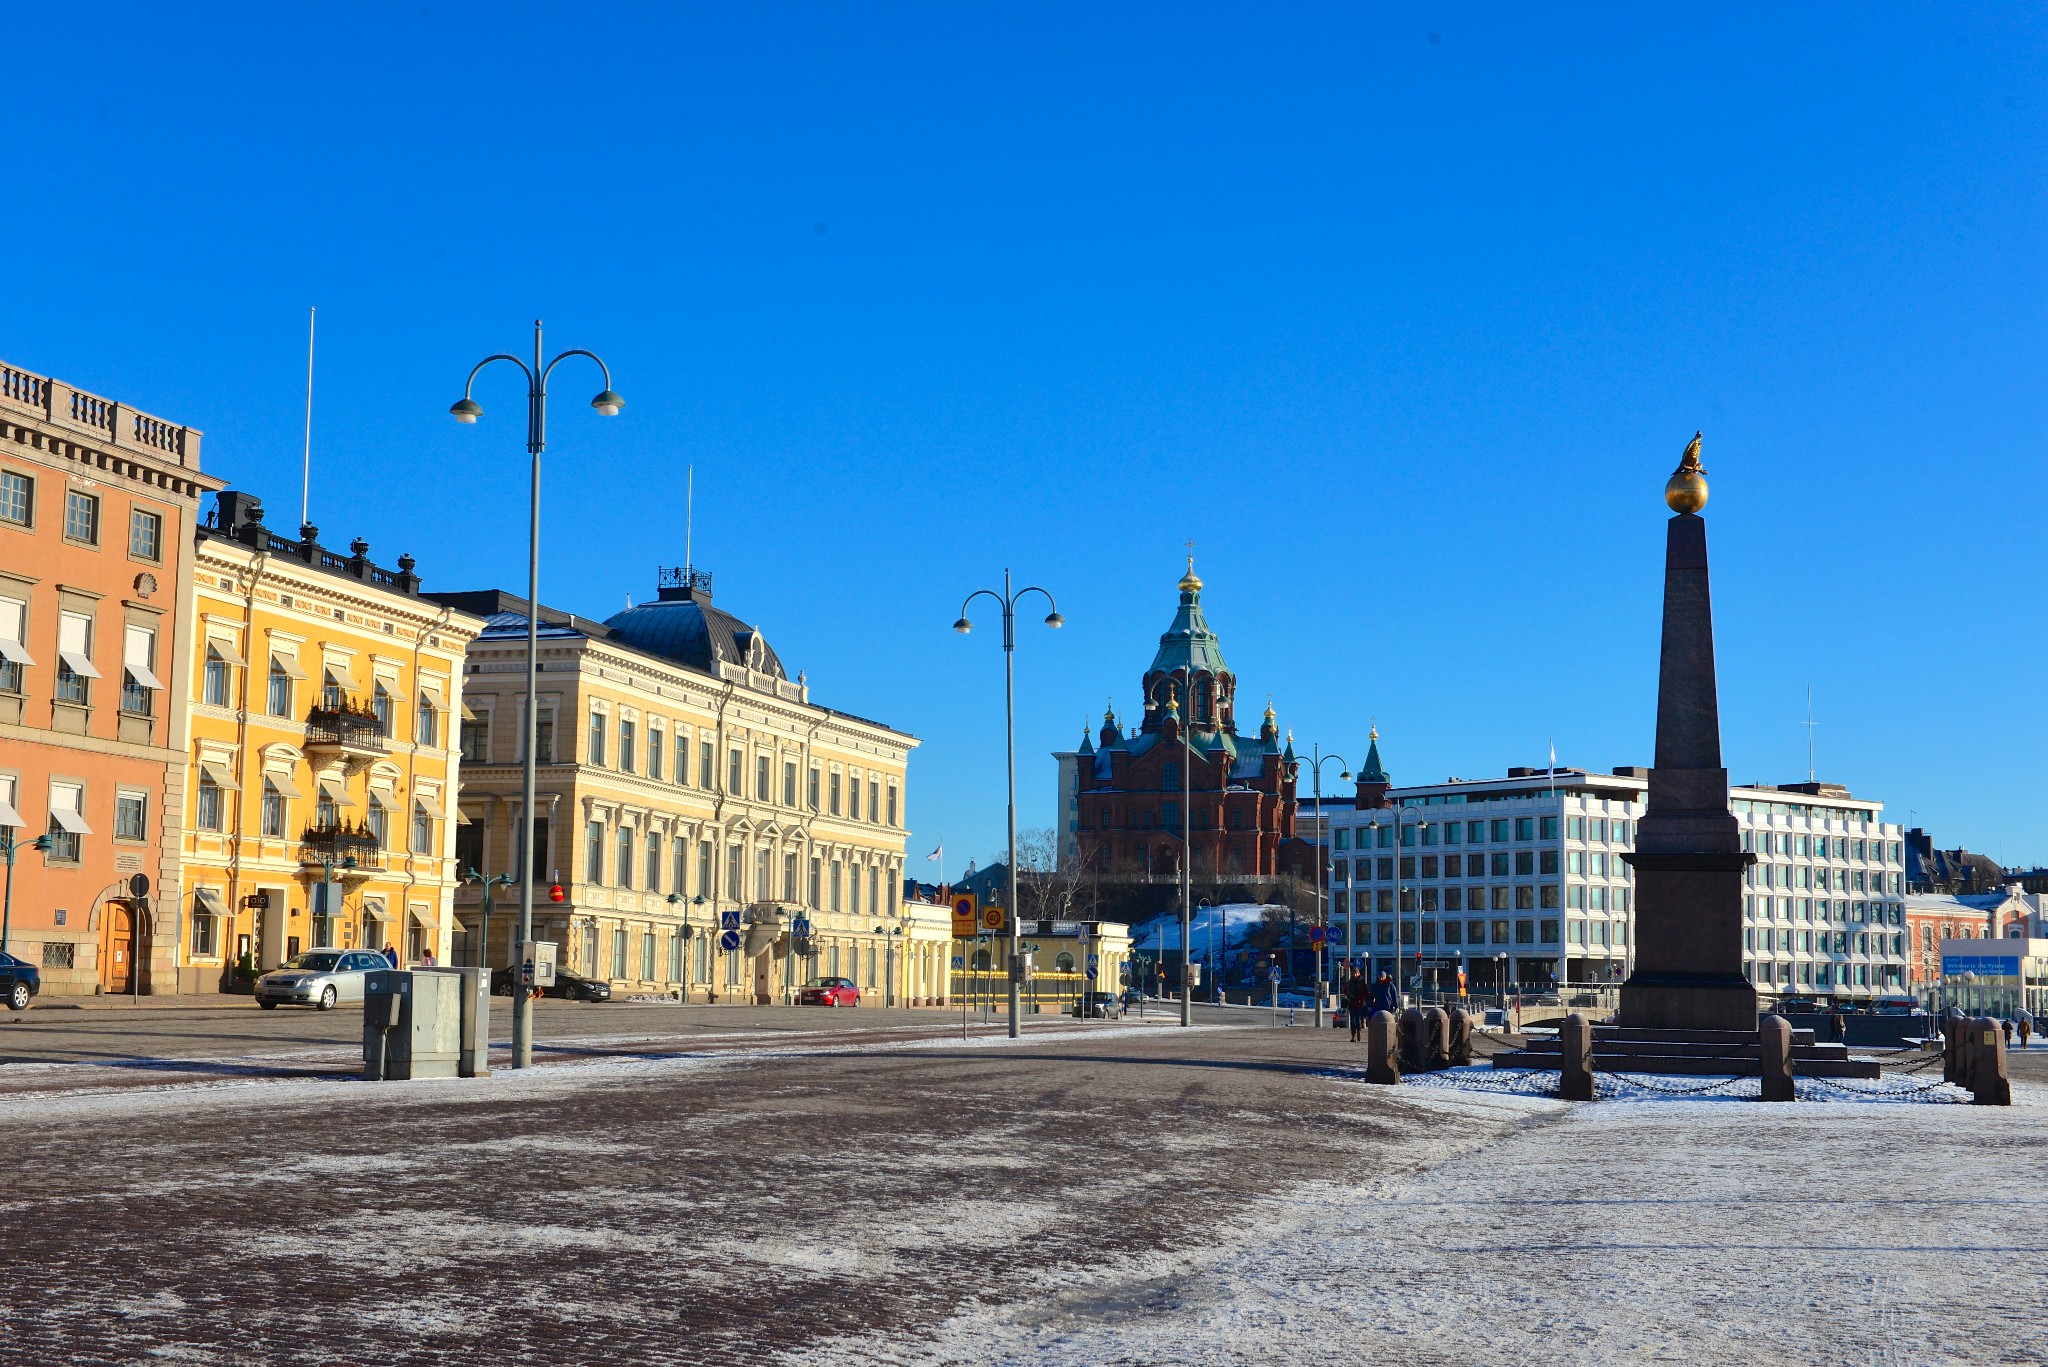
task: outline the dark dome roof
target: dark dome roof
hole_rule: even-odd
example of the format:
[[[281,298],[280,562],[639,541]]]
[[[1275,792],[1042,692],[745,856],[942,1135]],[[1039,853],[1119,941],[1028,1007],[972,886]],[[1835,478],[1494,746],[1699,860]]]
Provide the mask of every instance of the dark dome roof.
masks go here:
[[[709,593],[700,589],[664,586],[656,600],[629,608],[604,621],[612,639],[705,673],[715,673],[714,657],[735,665],[745,665],[782,681],[788,677],[776,652],[754,628],[711,604]]]

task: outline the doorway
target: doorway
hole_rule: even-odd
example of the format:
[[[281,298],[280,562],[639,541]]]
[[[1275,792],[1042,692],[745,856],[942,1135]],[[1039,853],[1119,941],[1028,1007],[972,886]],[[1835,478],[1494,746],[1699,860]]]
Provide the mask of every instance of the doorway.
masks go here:
[[[134,947],[134,917],[126,901],[112,900],[102,910],[99,966],[102,991],[111,994],[127,994],[133,990]]]

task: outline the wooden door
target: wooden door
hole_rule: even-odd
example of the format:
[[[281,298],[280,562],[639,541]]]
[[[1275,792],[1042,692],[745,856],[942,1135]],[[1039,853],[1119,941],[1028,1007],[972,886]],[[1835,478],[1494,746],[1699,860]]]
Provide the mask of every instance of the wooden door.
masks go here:
[[[134,962],[133,919],[126,902],[109,901],[102,912],[99,964],[101,985],[104,991],[111,994],[131,993]]]

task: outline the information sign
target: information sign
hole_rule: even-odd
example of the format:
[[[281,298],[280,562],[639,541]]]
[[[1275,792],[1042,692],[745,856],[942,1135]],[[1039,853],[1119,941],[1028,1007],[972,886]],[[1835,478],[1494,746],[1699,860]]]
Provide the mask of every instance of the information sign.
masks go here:
[[[721,949],[727,952],[737,951],[740,947],[741,939],[740,933],[736,930],[727,929],[721,933],[719,941]]]
[[[728,931],[740,929],[741,923],[741,912],[738,910],[720,911],[720,920],[721,928]]]

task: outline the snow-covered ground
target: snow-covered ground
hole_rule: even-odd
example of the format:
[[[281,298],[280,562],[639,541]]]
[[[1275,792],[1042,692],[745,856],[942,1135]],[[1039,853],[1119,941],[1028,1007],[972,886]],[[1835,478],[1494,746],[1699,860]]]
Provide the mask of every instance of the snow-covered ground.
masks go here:
[[[1511,1117],[1506,1137],[1413,1176],[1362,1187],[1305,1180],[1219,1226],[1208,1245],[1055,1276],[1040,1295],[954,1317],[919,1363],[1125,1363],[1436,1364],[1875,1364],[1892,1367],[2048,1361],[2048,1191],[2039,1180],[2048,1159],[2048,1089],[2020,1084],[2013,1109],[1918,1104],[1746,1105],[1663,1099],[1576,1105],[1449,1084],[1400,1088],[1399,1101],[1438,1112],[1446,1136]],[[1349,1104],[1370,1106],[1387,1091],[1342,1083]]]
[[[1221,906],[1198,907],[1190,919],[1190,940],[1195,958],[1202,960],[1212,952],[1227,953],[1239,947],[1269,909],[1285,911],[1284,907],[1270,907],[1266,904],[1228,904]],[[1178,952],[1181,946],[1179,914],[1175,911],[1138,923],[1131,928],[1132,948],[1149,953]]]

